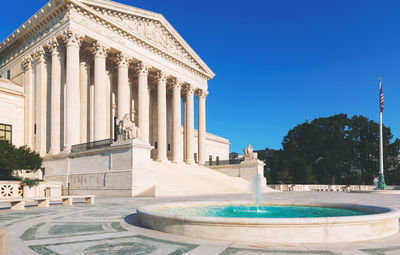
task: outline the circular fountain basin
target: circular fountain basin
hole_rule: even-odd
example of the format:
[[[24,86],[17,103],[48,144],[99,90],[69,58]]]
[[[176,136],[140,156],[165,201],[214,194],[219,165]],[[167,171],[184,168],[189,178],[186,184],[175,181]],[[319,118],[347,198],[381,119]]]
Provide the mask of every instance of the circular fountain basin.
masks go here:
[[[239,201],[235,202],[189,202],[157,204],[142,207],[137,210],[140,223],[145,227],[164,232],[197,238],[232,241],[254,242],[284,244],[299,243],[317,243],[350,242],[369,240],[387,237],[396,234],[399,230],[399,224],[400,210],[393,208],[363,205],[324,203],[307,203],[263,205],[259,208],[259,213],[248,212],[254,210],[248,202]],[[218,210],[236,210],[243,215],[231,214],[224,212],[218,214]],[[277,207],[280,210],[297,211],[297,213],[276,211]],[[320,217],[326,215],[330,217]]]

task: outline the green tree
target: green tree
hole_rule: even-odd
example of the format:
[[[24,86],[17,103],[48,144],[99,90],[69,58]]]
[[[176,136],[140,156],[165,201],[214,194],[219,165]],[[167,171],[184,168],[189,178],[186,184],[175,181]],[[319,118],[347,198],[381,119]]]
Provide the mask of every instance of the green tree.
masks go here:
[[[36,171],[41,168],[42,163],[42,159],[39,154],[35,153],[29,148],[25,146],[17,147],[10,143],[6,141],[0,140],[0,179],[5,180],[14,179],[13,174],[14,170],[23,170]]]
[[[305,178],[309,180],[313,180],[315,175],[317,181],[325,183],[329,182],[335,185],[335,179],[339,179],[345,172],[349,171],[351,165],[350,163],[352,152],[351,143],[348,137],[348,127],[349,121],[346,114],[340,114],[325,118],[314,119],[311,123],[307,122],[297,126],[293,129],[289,131],[288,135],[283,140],[283,150],[290,162],[292,173],[299,178],[305,174],[305,168],[309,173],[311,167],[313,173],[310,173]],[[303,159],[303,167],[294,167],[299,165],[294,161],[299,161],[298,157]]]
[[[266,162],[271,169],[270,176],[272,182],[285,182],[292,181],[296,183],[370,184],[379,171],[379,124],[362,116],[354,116],[350,119],[344,114],[338,114],[325,118],[317,118],[310,123],[306,122],[298,125],[291,130],[283,139],[282,145],[283,149],[275,154]],[[388,184],[400,183],[400,171],[399,160],[400,140],[393,138],[390,128],[383,126],[384,156],[385,173]]]
[[[350,123],[350,136],[352,140],[354,152],[353,167],[361,170],[361,184],[371,184],[374,177],[378,175],[379,171],[379,124],[362,116],[352,116]],[[383,126],[384,163],[384,167],[385,173],[389,173],[391,169],[395,169],[398,163],[398,159],[400,142],[398,138],[392,142],[393,138],[390,128]]]

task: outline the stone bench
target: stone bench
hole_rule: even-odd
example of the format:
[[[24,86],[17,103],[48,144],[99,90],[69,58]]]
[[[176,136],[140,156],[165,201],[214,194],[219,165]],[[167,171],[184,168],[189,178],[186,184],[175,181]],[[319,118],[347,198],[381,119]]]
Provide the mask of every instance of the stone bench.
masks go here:
[[[26,201],[33,201],[37,202],[38,207],[41,208],[45,208],[50,206],[50,201],[61,201],[63,205],[67,206],[72,205],[73,201],[73,199],[85,199],[85,204],[94,204],[94,199],[95,195],[78,195],[74,196],[70,196],[50,197],[40,197],[22,198],[4,199],[0,199],[0,203],[10,203],[11,205],[11,210],[25,210],[25,205]]]

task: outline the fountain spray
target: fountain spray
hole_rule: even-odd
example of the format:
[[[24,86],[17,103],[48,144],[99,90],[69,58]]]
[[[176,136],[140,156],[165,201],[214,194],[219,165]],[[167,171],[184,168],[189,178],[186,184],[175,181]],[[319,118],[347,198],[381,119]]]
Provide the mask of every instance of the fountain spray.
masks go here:
[[[257,213],[259,210],[259,204],[263,202],[262,184],[262,180],[261,177],[259,173],[256,173],[251,179],[249,185],[250,183],[250,190],[252,194],[253,199],[255,202],[256,207],[257,209]]]

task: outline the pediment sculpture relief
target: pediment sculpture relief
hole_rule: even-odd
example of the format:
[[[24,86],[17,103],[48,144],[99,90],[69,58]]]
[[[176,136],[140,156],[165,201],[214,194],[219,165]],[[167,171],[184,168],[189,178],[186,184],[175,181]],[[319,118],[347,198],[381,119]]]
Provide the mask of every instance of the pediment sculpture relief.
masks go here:
[[[105,9],[99,9],[91,7],[91,8],[117,23],[123,25],[128,28],[134,34],[140,38],[143,38],[147,40],[152,42],[158,46],[160,46],[168,52],[200,67],[179,44],[165,28],[159,22],[139,17],[116,12],[110,12]]]

